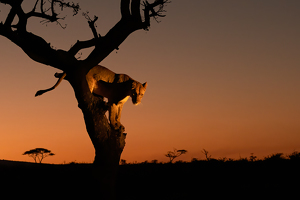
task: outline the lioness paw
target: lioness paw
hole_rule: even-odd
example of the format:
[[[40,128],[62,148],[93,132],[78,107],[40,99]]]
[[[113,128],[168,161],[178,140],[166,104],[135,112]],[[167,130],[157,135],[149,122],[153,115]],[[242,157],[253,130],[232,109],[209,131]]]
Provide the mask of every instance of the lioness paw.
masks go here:
[[[117,130],[121,132],[124,132],[125,131],[125,127],[120,123],[116,122],[117,123],[111,123],[111,127],[115,130]]]
[[[125,127],[121,124],[120,123],[119,131],[121,132],[125,132]]]

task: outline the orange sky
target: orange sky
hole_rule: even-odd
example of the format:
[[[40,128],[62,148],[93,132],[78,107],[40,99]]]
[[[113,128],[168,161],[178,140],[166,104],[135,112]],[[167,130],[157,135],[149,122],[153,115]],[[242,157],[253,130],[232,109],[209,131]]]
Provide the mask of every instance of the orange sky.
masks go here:
[[[225,157],[237,158],[250,156],[251,152],[261,158],[270,154],[281,152],[287,154],[295,150],[300,151],[300,56],[300,25],[300,0],[281,1],[277,0],[251,1],[228,0],[210,1],[194,0],[174,1],[166,7],[168,17],[162,18],[160,23],[153,22],[149,32],[141,31],[135,32],[121,45],[119,50],[105,59],[101,64],[118,73],[124,73],[141,82],[147,81],[149,85],[141,105],[133,106],[130,100],[124,106],[121,120],[128,134],[122,158],[129,162],[150,160],[168,161],[164,154],[173,148],[189,150],[187,154],[182,156],[183,160],[189,161],[193,158],[205,159],[201,151],[204,147],[214,158]],[[52,86],[56,81],[53,75],[59,70],[31,61],[19,48],[4,37],[0,37],[1,76],[0,87],[2,94],[0,101],[0,159],[27,161],[34,161],[30,158],[22,155],[27,150],[38,147],[51,149],[56,155],[43,161],[49,163],[92,162],[94,157],[94,149],[85,128],[81,111],[78,107],[73,91],[68,82],[64,81],[56,90],[35,98],[35,91]],[[38,20],[32,20],[29,30],[42,36],[56,48],[68,49],[77,40],[91,39],[92,34],[85,19],[80,14],[74,17],[66,11],[67,17],[63,24],[69,24],[65,30],[54,24],[41,25]],[[98,15],[97,28],[100,33],[104,34],[120,19],[119,0],[85,1],[81,0],[82,11],[89,10],[91,16]],[[6,7],[0,4],[0,22],[5,19]]]

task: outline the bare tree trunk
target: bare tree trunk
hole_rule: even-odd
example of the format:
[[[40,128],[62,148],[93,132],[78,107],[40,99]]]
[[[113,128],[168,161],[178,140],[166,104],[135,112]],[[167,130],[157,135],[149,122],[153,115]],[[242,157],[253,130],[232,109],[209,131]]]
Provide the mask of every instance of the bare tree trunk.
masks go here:
[[[75,15],[80,9],[78,4],[56,0],[42,1],[37,0],[31,11],[25,12],[22,8],[22,4],[23,0],[0,0],[0,4],[8,4],[11,8],[4,22],[0,21],[0,34],[10,40],[22,49],[32,60],[64,71],[67,75],[66,79],[69,81],[74,90],[79,108],[82,110],[87,130],[95,149],[95,172],[99,178],[99,185],[103,199],[114,199],[114,186],[120,157],[125,145],[125,139],[126,135],[123,130],[116,130],[112,129],[105,114],[108,109],[107,105],[102,99],[91,94],[86,79],[86,74],[95,66],[108,56],[113,50],[118,49],[120,44],[134,31],[142,29],[147,30],[150,25],[150,18],[164,17],[164,5],[170,0],[153,0],[152,4],[146,0],[141,3],[141,0],[120,0],[121,20],[104,36],[99,35],[95,27],[96,17],[93,20],[88,17],[88,22],[93,34],[94,38],[83,41],[78,41],[68,50],[55,49],[41,37],[27,31],[27,21],[32,17],[40,18],[49,22],[57,22],[61,19],[55,11],[55,6],[61,7],[59,9],[72,8]],[[75,58],[77,53],[86,48],[94,48],[88,57],[82,61]],[[144,14],[142,18],[141,14],[142,9]],[[18,19],[16,24],[14,18]]]
[[[106,106],[103,101],[99,100],[91,102],[90,106],[80,106],[83,113],[86,126],[87,130],[95,149],[95,160],[94,158],[95,171],[98,181],[99,179],[98,185],[100,193],[96,192],[104,199],[115,199],[115,186],[117,173],[120,157],[125,145],[125,133],[122,132],[122,130],[115,130],[111,128],[109,124],[105,114]]]
[[[78,102],[78,106],[82,111],[87,131],[95,149],[94,170],[95,176],[98,181],[97,188],[100,190],[94,192],[105,199],[114,199],[116,194],[115,189],[116,178],[121,154],[125,146],[126,133],[124,133],[124,129],[120,129],[116,130],[112,128],[105,114],[109,108],[102,98],[93,95],[90,91],[86,79],[86,75],[80,69],[77,73],[74,69],[75,74],[72,73],[67,75],[68,80],[73,88]],[[77,68],[82,69],[84,68]]]

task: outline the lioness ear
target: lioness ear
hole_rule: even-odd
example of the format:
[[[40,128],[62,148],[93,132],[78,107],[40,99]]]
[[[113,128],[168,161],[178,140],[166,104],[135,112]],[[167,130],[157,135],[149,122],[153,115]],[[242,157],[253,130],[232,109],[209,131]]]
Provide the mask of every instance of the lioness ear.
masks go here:
[[[147,86],[147,82],[146,81],[143,85],[143,86],[146,90]]]

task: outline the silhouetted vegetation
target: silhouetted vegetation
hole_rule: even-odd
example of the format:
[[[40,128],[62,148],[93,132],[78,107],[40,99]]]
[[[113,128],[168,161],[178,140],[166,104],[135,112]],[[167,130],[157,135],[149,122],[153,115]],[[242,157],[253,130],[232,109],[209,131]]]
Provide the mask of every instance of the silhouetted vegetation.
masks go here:
[[[212,155],[208,155],[208,151],[204,149],[202,151],[203,155],[204,154],[206,158],[206,160],[210,160],[211,156]]]
[[[254,161],[257,159],[257,155],[256,157],[252,152],[250,158],[249,156],[249,161],[253,162]]]
[[[283,193],[285,199],[296,194],[300,185],[299,181],[300,175],[300,153],[297,152],[287,155],[280,153],[269,155],[262,159],[258,159],[252,152],[249,157],[241,157],[238,159],[226,158],[226,157],[215,159],[205,150],[203,152],[206,156],[204,160],[193,158],[190,162],[178,161],[174,163],[169,162],[165,163],[152,162],[130,163],[120,166],[118,181],[118,199],[170,199],[174,200],[201,199],[222,199],[226,198],[235,199],[251,199],[251,197],[255,199],[270,199],[274,197],[280,198]]]
[[[148,200],[152,199],[161,200],[170,200],[209,199],[222,199],[226,198],[235,199],[247,199],[251,197],[255,199],[271,199],[273,196],[279,198],[282,192],[284,195],[284,199],[289,199],[289,194],[292,198],[297,193],[300,186],[299,180],[300,176],[300,152],[294,152],[287,155],[280,153],[272,154],[259,160],[253,153],[248,157],[236,159],[224,158],[215,159],[210,156],[202,160],[194,158],[189,162],[179,161],[172,163],[168,162],[164,163],[155,160],[138,163],[128,163],[123,159],[123,165],[120,165],[117,180],[117,199],[128,200],[135,200],[139,199]],[[87,199],[92,198],[94,189],[99,191],[100,186],[96,183],[102,175],[97,172],[97,168],[91,164],[83,163],[79,164],[74,162],[60,165],[29,163],[24,162],[0,161],[0,170],[1,182],[5,184],[1,186],[2,191],[11,191],[15,197],[20,197],[25,198],[26,192],[31,191],[34,185],[36,193],[44,194],[46,188],[52,189],[47,196],[62,199],[82,198]],[[19,193],[14,193],[17,189]]]
[[[127,164],[127,161],[123,159],[120,160],[120,165],[124,165]]]
[[[295,161],[300,160],[300,152],[294,151],[296,152],[294,152],[287,156],[290,160],[297,160]]]
[[[172,163],[174,159],[178,157],[183,154],[187,153],[187,150],[184,149],[180,150],[175,149],[172,151],[168,151],[166,155],[164,155],[170,159],[170,161],[168,162]]]
[[[44,148],[34,148],[36,149],[32,149],[23,153],[23,155],[28,155],[28,156],[33,158],[36,164],[37,160],[38,160],[40,164],[41,163],[43,159],[49,156],[51,156],[56,155],[49,150]]]

